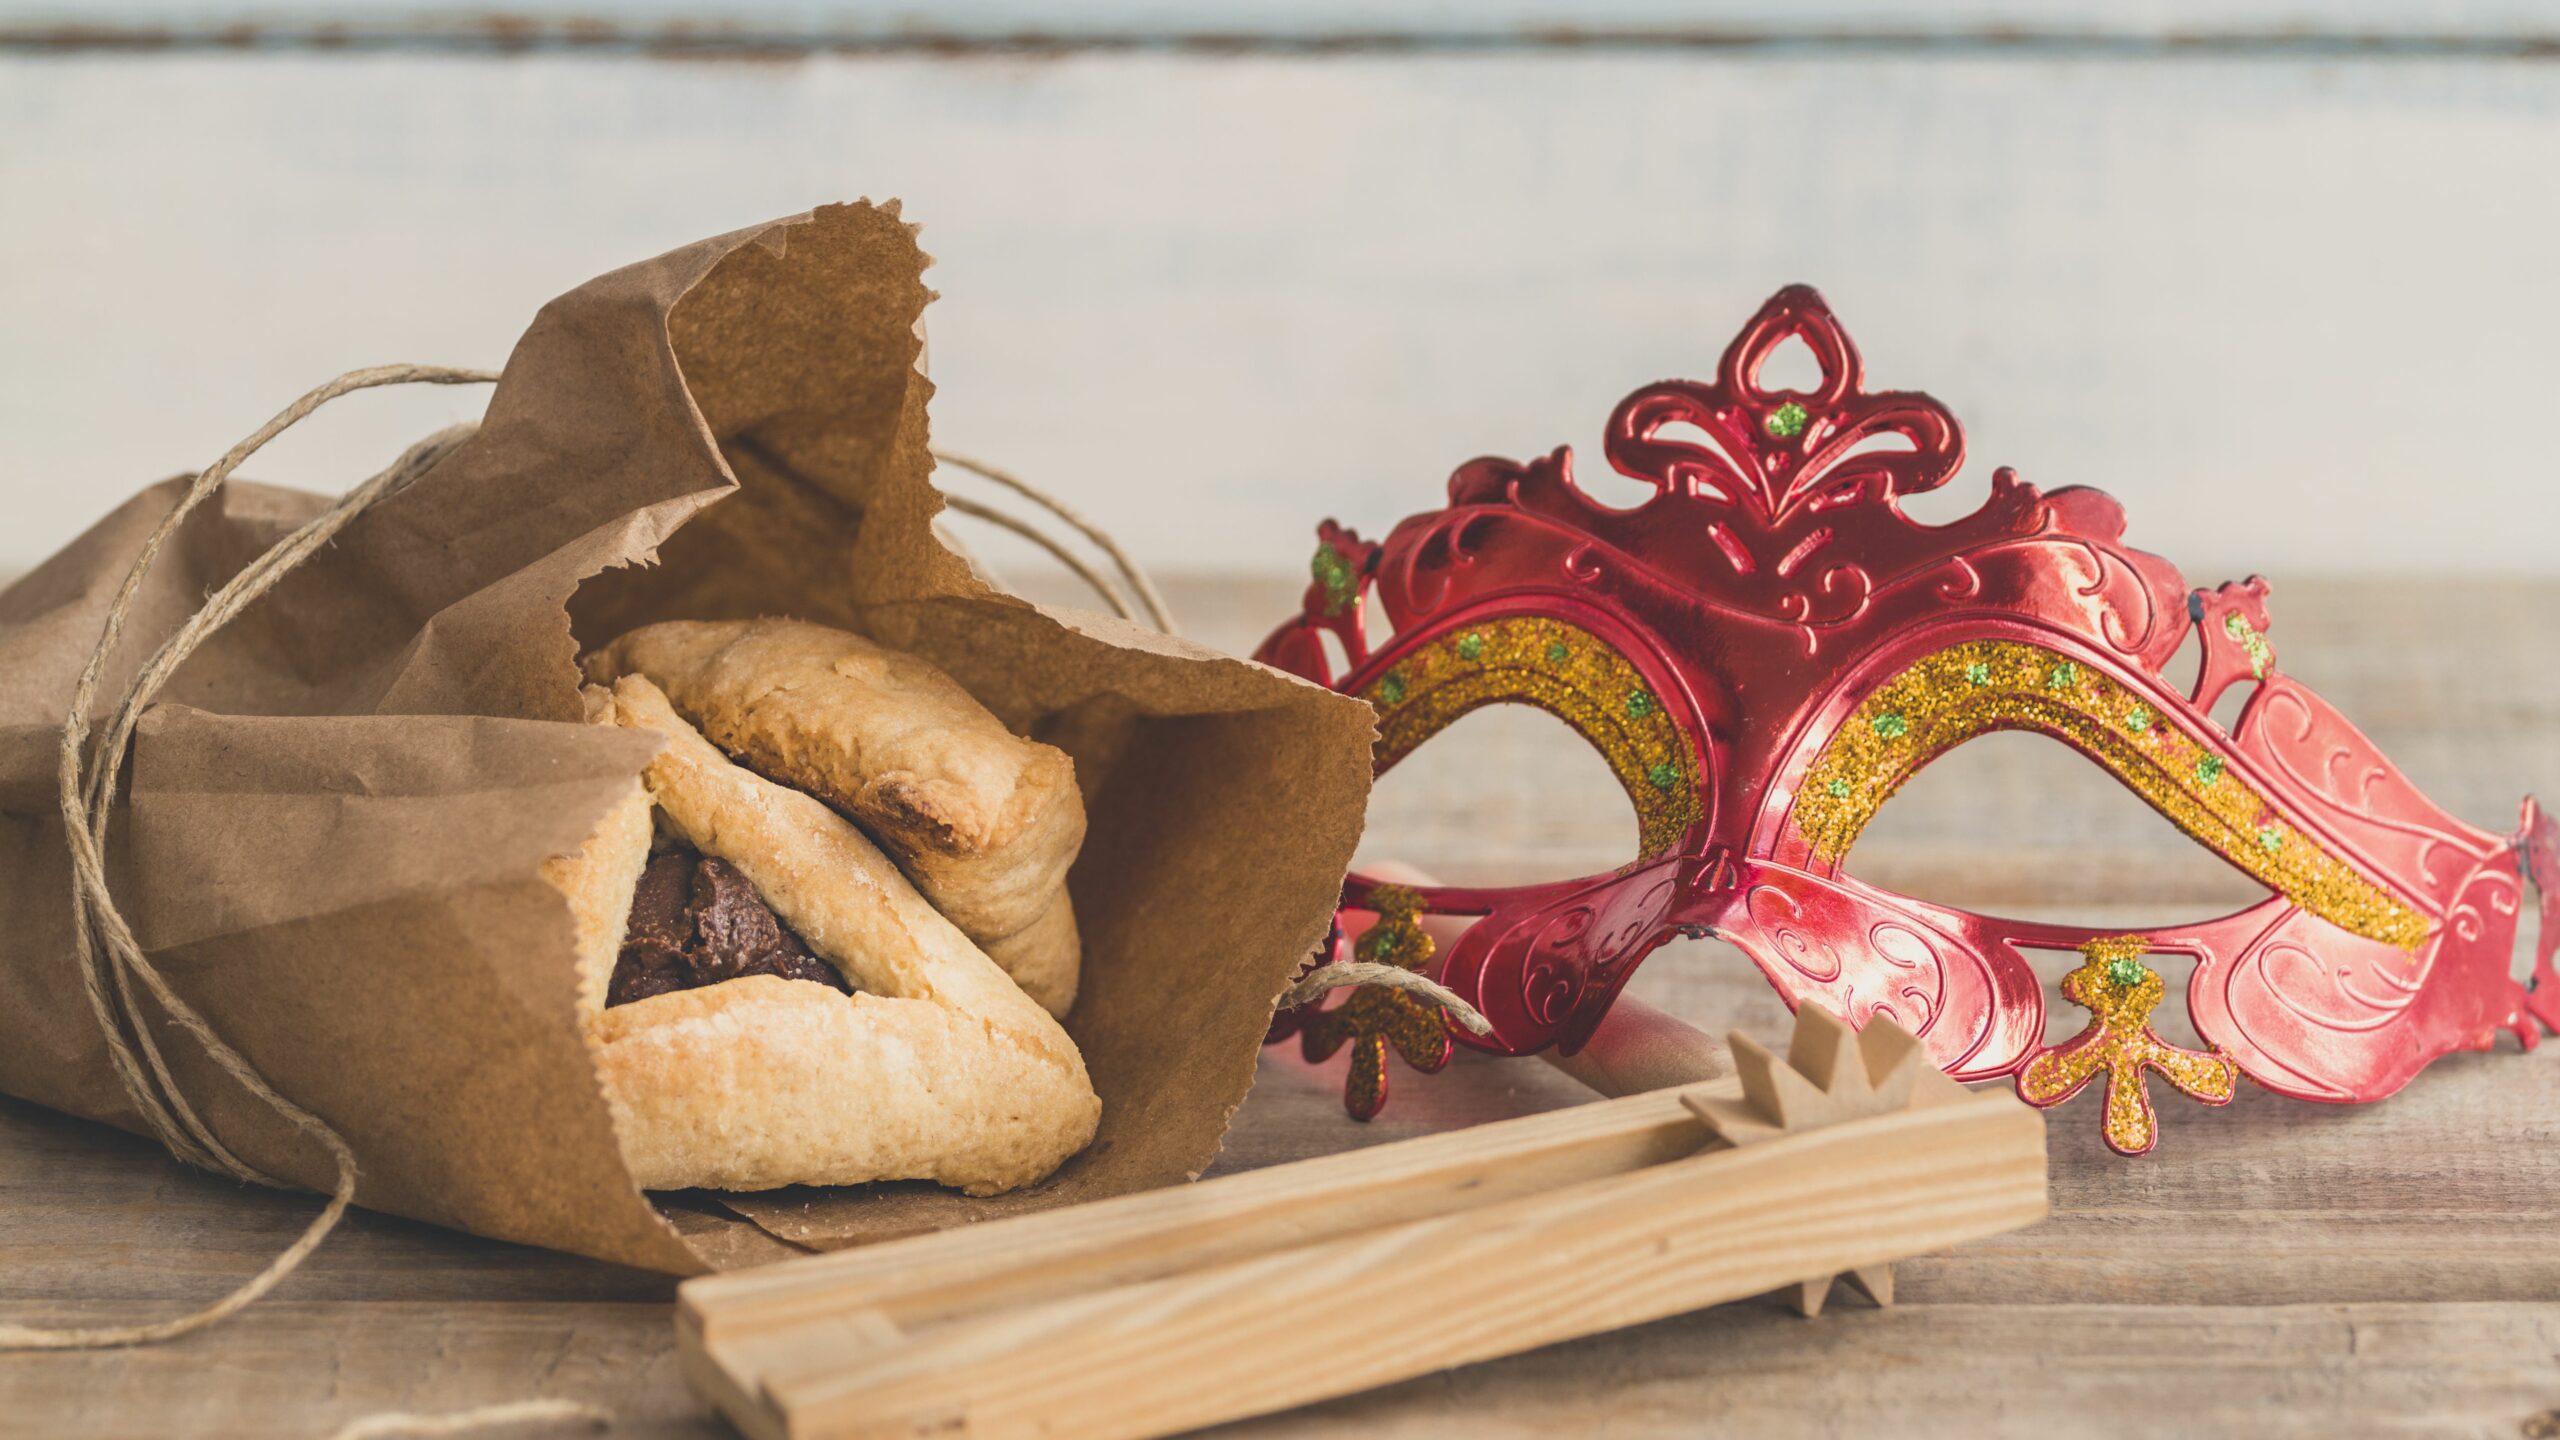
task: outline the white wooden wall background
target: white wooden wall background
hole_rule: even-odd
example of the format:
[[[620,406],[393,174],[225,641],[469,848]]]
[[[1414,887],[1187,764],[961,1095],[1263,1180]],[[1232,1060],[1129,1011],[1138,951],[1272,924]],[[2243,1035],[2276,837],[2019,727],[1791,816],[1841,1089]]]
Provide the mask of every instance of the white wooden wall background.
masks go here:
[[[1135,0],[971,0],[939,10],[652,2],[604,26],[537,9],[493,24],[478,5],[0,4],[0,573],[39,559],[140,483],[205,462],[303,388],[346,367],[398,359],[494,365],[540,301],[596,272],[705,234],[836,198],[902,196],[939,259],[931,324],[939,438],[1058,486],[1166,570],[1297,568],[1325,514],[1373,529],[1434,502],[1449,466],[1476,453],[1584,449],[1621,393],[1661,375],[1702,373],[1769,289],[1802,278],[1829,293],[1883,384],[1933,389],[1967,421],[1975,467],[1921,513],[1969,508],[1997,463],[2043,485],[2100,484],[2130,503],[2136,540],[2207,580],[2255,570],[2560,571],[2550,400],[2560,379],[2560,12],[2524,4],[1970,3],[1915,12],[1874,0],[1811,4],[1259,2],[1215,11]],[[266,478],[341,487],[477,400],[443,392],[353,399],[271,451]]]

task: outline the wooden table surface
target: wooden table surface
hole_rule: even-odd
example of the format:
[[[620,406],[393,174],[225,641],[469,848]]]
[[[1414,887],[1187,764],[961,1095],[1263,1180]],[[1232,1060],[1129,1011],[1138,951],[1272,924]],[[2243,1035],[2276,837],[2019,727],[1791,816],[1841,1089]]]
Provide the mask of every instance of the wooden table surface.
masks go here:
[[[2092,1096],[2049,1114],[2054,1218],[2037,1228],[1903,1265],[1891,1311],[1843,1298],[1810,1323],[1768,1302],[1746,1303],[1442,1374],[1233,1428],[1251,1436],[1374,1435],[2560,1435],[2560,1049],[2444,1059],[2388,1103],[2344,1109],[2301,1104],[2252,1090],[2218,1111],[2155,1090],[2165,1127],[2155,1155],[2124,1161],[2099,1145]],[[668,1278],[357,1213],[276,1294],[221,1328],[156,1348],[0,1359],[0,1435],[317,1437],[368,1411],[445,1409],[536,1395],[598,1400],[617,1411],[617,1436],[715,1436],[726,1432],[685,1391],[674,1362]],[[2503,830],[2524,791],[2560,792],[2560,583],[2280,582],[2273,636],[2286,669],[2325,690],[2449,809]],[[164,1316],[216,1295],[292,1239],[315,1205],[187,1171],[139,1140],[12,1102],[0,1102],[0,1318],[97,1324]],[[2204,915],[2250,892],[2094,770],[2046,742],[2007,735],[1957,751],[1888,808],[1851,867],[1873,881],[1980,908],[2133,926]],[[1564,874],[1627,859],[1633,831],[1597,764],[1542,715],[1473,716],[1382,784],[1367,854],[1403,856],[1461,879]],[[1586,1099],[1543,1064],[1466,1060],[1436,1078],[1398,1070],[1387,1114],[1364,1128],[1338,1111],[1339,1073],[1273,1050],[1217,1168],[1250,1167]],[[1732,950],[1700,942],[1652,958],[1632,992],[1713,1029],[1783,1035],[1782,1007]],[[1192,634],[1240,647],[1290,606],[1294,584],[1176,586]],[[1345,1343],[1396,1344],[1343,1316]]]

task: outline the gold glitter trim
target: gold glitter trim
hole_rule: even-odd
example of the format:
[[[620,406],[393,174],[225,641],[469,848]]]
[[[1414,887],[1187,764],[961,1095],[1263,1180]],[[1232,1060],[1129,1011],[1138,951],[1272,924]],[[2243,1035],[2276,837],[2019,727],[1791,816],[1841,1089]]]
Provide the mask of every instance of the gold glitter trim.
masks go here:
[[[1373,762],[1379,774],[1462,716],[1489,703],[1522,703],[1547,711],[1576,731],[1600,753],[1629,797],[1638,819],[1642,859],[1666,855],[1702,816],[1698,760],[1691,742],[1627,657],[1583,628],[1548,617],[1513,616],[1452,629],[1413,651],[1357,693],[1379,712],[1380,738]]]
[[[1421,924],[1422,899],[1418,891],[1408,886],[1382,885],[1372,889],[1367,903],[1377,919],[1354,945],[1355,958],[1372,963],[1396,965],[1408,970],[1420,971],[1436,953],[1436,940]]]
[[[2081,947],[2085,962],[2063,978],[2063,995],[2091,1011],[2091,1022],[2078,1036],[2038,1053],[2019,1073],[2020,1097],[2041,1108],[2065,1102],[2101,1074],[2106,1076],[2102,1133],[2108,1145],[2121,1154],[2134,1155],[2149,1151],[2157,1140],[2157,1121],[2147,1093],[2144,1071],[2158,1072],[2180,1091],[2205,1104],[2226,1105],[2236,1093],[2238,1066],[2226,1056],[2184,1049],[2160,1039],[2149,1027],[2150,1018],[2166,992],[2162,976],[2138,962],[2150,944],[2145,936],[2128,935],[2092,939]]]
[[[2032,643],[1984,640],[1952,645],[1917,662],[1869,696],[1837,731],[1814,762],[1795,801],[1794,822],[1820,860],[1837,865],[1887,798],[1926,763],[1967,740],[1996,729],[2041,732],[2073,743],[2191,837],[2312,914],[2356,934],[2414,952],[2428,939],[2429,922],[2410,902],[2379,886],[2278,814],[2266,796],[2226,769],[2218,749],[2175,712],[2159,710],[2097,670]]]
[[[1345,1108],[1355,1119],[1369,1120],[1384,1106],[1388,1089],[1385,1061],[1389,1045],[1413,1068],[1428,1073],[1446,1067],[1455,1047],[1440,1004],[1411,992],[1380,985],[1363,985],[1340,1005],[1307,1013],[1301,1029],[1301,1053],[1311,1064],[1327,1060],[1347,1042],[1352,1048],[1345,1083]],[[1378,917],[1353,947],[1357,959],[1420,971],[1435,954],[1435,939],[1421,926],[1421,897],[1413,888],[1382,885],[1371,892],[1368,904]]]

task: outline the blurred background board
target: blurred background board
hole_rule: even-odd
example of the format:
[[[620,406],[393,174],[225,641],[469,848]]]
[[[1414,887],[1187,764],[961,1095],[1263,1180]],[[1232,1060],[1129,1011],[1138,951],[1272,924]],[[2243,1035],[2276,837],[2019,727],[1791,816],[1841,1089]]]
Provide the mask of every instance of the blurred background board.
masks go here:
[[[1883,4],[1242,4],[964,2],[955,6],[0,3],[0,566],[31,564],[139,484],[207,460],[319,378],[384,359],[495,364],[540,302],[596,272],[705,235],[835,198],[903,196],[939,261],[931,329],[938,437],[1070,493],[1160,568],[1283,573],[1301,565],[1321,515],[1374,529],[1433,501],[1449,468],[1474,454],[1593,450],[1611,404],[1645,380],[1703,372],[1766,293],[1794,279],[1824,287],[1884,385],[1931,389],[1969,425],[1974,470],[1917,510],[1938,517],[1971,505],[1997,463],[2047,487],[2096,483],[2128,500],[2135,542],[2177,557],[2199,581],[2261,569],[2560,572],[2542,407],[2560,323],[2560,11],[2514,3]],[[338,488],[479,401],[460,392],[364,398],[290,438],[259,465],[270,479]]]

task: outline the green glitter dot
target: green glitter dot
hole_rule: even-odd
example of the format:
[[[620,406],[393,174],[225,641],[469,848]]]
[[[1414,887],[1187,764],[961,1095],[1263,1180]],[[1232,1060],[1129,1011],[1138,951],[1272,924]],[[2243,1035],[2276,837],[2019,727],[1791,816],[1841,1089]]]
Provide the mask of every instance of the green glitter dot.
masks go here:
[[[2265,852],[2275,854],[2281,850],[2285,842],[2285,838],[2281,830],[2273,826],[2260,828],[2257,834],[2258,843]]]
[[[2249,658],[2253,677],[2262,680],[2273,658],[2273,651],[2261,632],[2250,625],[2238,612],[2226,612],[2224,628],[2227,635],[2242,645]]]
[[[2052,667],[2047,676],[2047,688],[2058,689],[2066,688],[2078,683],[2080,676],[2080,669],[2074,662],[2064,661]]]
[[[2225,772],[2226,765],[2224,760],[2216,755],[2206,755],[2197,761],[2195,767],[2195,776],[2200,785],[2209,786],[2216,784]]]
[[[1828,794],[1834,798],[1846,798],[1850,795],[1852,788],[1849,782],[1843,778],[1834,778],[1828,782],[1826,789]]]
[[[1646,773],[1649,781],[1657,790],[1669,791],[1680,776],[1675,766],[1667,762],[1653,764]]]
[[[1553,641],[1547,648],[1545,654],[1548,661],[1554,664],[1561,664],[1570,658],[1571,650],[1563,641]]]
[[[1340,613],[1351,603],[1355,590],[1351,568],[1345,556],[1331,543],[1323,543],[1318,546],[1310,562],[1310,573],[1325,594],[1325,612],[1328,616]]]
[[[1897,712],[1886,712],[1875,717],[1871,723],[1874,734],[1888,740],[1899,738],[1908,732],[1908,723],[1905,717]]]
[[[1966,666],[1965,677],[1969,683],[1975,686],[1987,685],[1991,678],[1991,666],[1986,662],[1976,661]]]
[[[1378,692],[1380,700],[1387,705],[1393,705],[1401,702],[1406,697],[1406,683],[1400,672],[1391,672],[1379,683]]]
[[[1473,661],[1481,657],[1485,643],[1481,634],[1471,632],[1461,637],[1456,645],[1457,652],[1463,660]]]
[[[2139,734],[2148,731],[2153,721],[2152,713],[2145,707],[2137,705],[2127,712],[2124,718],[2124,724],[2129,731]]]
[[[1808,422],[1808,413],[1801,404],[1789,400],[1764,416],[1763,427],[1770,436],[1781,439],[1792,439],[1802,434]]]
[[[1629,692],[1625,704],[1625,711],[1630,718],[1641,719],[1653,713],[1656,707],[1655,699],[1645,690],[1637,689]]]
[[[2106,967],[2107,976],[2118,987],[2128,989],[2138,986],[2150,972],[2138,960],[2127,957],[2111,960]]]

